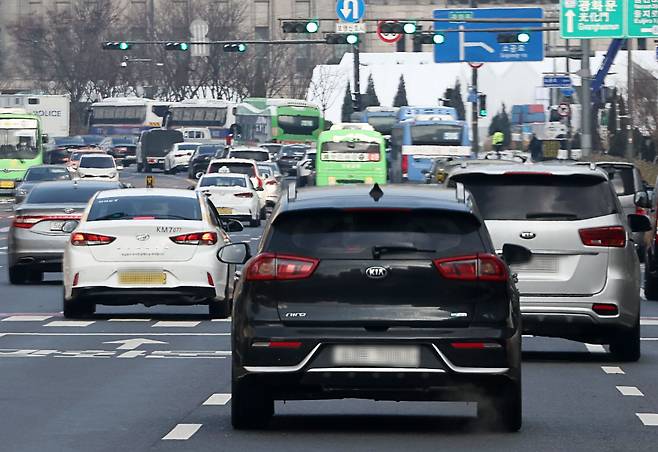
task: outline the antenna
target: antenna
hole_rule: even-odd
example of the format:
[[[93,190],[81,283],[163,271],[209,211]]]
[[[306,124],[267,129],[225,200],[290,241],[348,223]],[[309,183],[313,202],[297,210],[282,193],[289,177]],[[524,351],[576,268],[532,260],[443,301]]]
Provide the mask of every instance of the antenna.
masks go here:
[[[375,183],[369,194],[373,199],[376,203],[377,202],[384,196],[384,193],[380,187],[378,183]]]
[[[458,182],[456,185],[456,195],[457,201],[461,203],[465,203],[466,199],[465,192],[465,188],[463,184]]]

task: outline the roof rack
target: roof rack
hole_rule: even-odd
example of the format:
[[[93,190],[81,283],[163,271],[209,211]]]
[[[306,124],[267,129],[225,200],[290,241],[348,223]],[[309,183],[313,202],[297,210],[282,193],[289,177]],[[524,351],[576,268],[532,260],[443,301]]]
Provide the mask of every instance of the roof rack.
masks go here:
[[[289,202],[295,201],[297,197],[297,192],[296,181],[293,181],[288,184],[288,187],[287,198]]]
[[[463,183],[459,183],[456,183],[456,197],[458,202],[461,203],[466,203],[466,192]]]

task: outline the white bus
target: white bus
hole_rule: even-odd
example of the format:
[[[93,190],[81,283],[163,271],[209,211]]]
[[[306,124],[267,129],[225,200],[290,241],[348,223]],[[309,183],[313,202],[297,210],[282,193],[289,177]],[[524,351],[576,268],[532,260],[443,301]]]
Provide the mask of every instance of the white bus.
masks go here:
[[[216,140],[225,140],[235,123],[234,108],[237,104],[225,100],[205,99],[193,99],[170,104],[166,120],[165,127],[172,129],[199,128],[208,128],[211,133],[211,139]]]
[[[145,98],[131,97],[118,97],[116,98],[108,98],[92,104],[89,110],[89,133],[100,135],[139,135],[142,131],[161,127],[171,102],[159,101]]]

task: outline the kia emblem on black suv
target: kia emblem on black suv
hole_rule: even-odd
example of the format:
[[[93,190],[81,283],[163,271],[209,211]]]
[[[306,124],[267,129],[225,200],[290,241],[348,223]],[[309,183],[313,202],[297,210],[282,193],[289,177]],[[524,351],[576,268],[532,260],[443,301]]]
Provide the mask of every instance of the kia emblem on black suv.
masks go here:
[[[388,275],[388,271],[386,268],[379,266],[373,266],[375,267],[370,267],[365,270],[365,273],[368,278],[373,279],[383,279],[387,277]]]

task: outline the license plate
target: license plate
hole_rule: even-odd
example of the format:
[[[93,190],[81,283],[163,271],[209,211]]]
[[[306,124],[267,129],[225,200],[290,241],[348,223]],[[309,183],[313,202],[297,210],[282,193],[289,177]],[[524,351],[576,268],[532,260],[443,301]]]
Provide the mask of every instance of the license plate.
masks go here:
[[[233,214],[234,210],[231,208],[219,208],[218,210],[219,214],[225,214],[223,215],[229,214]]]
[[[166,273],[162,272],[124,272],[119,274],[119,283],[127,285],[164,285],[166,282]]]
[[[15,182],[13,181],[0,181],[0,188],[14,188],[15,184]]]
[[[335,365],[354,366],[399,367],[418,367],[420,364],[420,348],[415,346],[335,346],[332,351],[333,362]]]
[[[51,221],[50,224],[50,230],[53,231],[62,231],[63,227],[65,223],[64,221]]]

